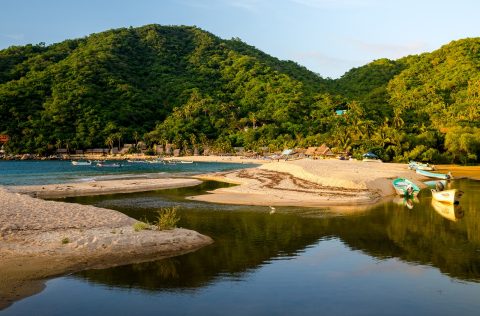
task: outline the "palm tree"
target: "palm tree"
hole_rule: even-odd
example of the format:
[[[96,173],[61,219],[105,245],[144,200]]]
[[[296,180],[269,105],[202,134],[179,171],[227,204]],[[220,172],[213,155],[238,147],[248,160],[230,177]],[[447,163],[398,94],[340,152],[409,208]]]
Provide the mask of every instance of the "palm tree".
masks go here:
[[[105,139],[105,143],[109,148],[111,152],[113,148],[113,146],[115,139],[113,134],[112,134],[106,137],[108,138]]]

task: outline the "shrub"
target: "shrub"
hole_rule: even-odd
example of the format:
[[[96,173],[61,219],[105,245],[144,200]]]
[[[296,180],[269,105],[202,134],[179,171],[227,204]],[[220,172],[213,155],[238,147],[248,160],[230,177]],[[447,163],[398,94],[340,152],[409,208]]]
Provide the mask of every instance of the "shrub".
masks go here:
[[[176,228],[176,225],[180,219],[177,215],[175,206],[171,208],[168,208],[162,209],[158,211],[157,222],[156,220],[155,224],[158,230],[166,230]]]
[[[68,244],[70,241],[68,237],[66,237],[62,239],[61,242],[63,244]]]

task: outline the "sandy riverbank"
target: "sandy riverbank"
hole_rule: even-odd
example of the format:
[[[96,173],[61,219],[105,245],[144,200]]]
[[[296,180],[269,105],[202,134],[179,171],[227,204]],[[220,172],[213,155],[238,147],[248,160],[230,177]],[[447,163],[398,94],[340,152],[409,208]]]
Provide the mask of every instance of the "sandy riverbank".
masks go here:
[[[408,169],[405,164],[352,161],[328,160],[315,160],[303,159],[301,160],[274,162],[255,168],[217,173],[200,176],[201,179],[210,179],[240,184],[240,186],[218,189],[205,195],[191,197],[191,199],[217,203],[253,205],[288,206],[322,207],[335,206],[364,205],[376,203],[384,198],[395,194],[391,180],[397,177],[406,177],[412,180],[422,187],[424,186],[422,182],[425,178]]]
[[[22,194],[10,192],[4,188],[0,188],[0,310],[14,301],[36,293],[43,288],[43,280],[50,277],[89,268],[105,267],[164,258],[182,254],[196,250],[213,242],[210,238],[193,231],[179,228],[166,231],[145,230],[135,231],[133,226],[137,221],[116,211],[90,206],[42,200]],[[197,180],[187,179],[190,184],[200,182]]]
[[[61,184],[22,186],[18,186],[10,187],[10,190],[18,193],[27,194],[31,196],[42,198],[54,198],[78,196],[98,195],[109,194],[124,193],[143,192],[164,189],[168,189],[192,186],[199,185],[201,181],[189,178],[171,178],[149,179],[134,178],[132,179],[97,181],[91,181],[71,183]]]

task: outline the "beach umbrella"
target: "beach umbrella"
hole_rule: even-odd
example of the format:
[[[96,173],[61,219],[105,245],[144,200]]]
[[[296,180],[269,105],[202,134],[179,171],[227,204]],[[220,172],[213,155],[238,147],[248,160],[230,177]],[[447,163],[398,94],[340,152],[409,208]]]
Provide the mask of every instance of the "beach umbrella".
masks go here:
[[[372,152],[368,152],[364,154],[363,155],[364,158],[369,158],[378,159],[379,157],[373,153]]]

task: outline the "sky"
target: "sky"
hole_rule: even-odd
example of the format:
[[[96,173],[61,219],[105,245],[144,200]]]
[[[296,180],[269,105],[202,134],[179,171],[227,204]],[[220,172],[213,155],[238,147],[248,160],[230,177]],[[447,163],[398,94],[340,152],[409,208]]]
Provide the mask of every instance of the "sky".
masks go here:
[[[47,45],[68,39],[79,38],[114,28],[142,26],[148,24],[175,25],[194,25],[225,39],[236,37],[268,54],[283,60],[292,60],[324,77],[337,78],[352,68],[359,67],[379,58],[397,59],[408,55],[434,51],[453,40],[480,36],[480,1],[476,0],[0,0],[0,50],[13,45],[37,44],[44,41]]]

